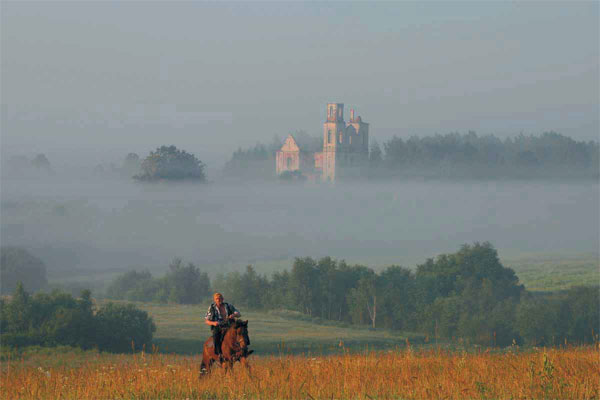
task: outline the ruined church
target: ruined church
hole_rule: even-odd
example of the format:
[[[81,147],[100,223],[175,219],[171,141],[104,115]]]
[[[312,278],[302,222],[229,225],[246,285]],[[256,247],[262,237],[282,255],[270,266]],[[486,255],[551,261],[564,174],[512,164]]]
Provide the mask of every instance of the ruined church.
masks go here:
[[[368,164],[369,144],[369,124],[362,121],[361,116],[355,116],[354,110],[350,109],[350,121],[345,123],[343,113],[344,103],[329,103],[326,110],[327,114],[326,121],[323,125],[323,146],[321,152],[308,152],[299,147],[292,135],[288,135],[283,145],[276,155],[276,172],[278,176],[287,171],[297,172],[310,179],[332,182],[338,179],[358,177],[363,175]]]

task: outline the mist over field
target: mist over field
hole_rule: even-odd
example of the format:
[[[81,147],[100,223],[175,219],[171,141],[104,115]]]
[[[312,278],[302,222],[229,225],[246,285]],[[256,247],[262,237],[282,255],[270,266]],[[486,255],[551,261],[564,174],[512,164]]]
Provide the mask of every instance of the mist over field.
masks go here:
[[[348,3],[244,3],[240,4],[172,3],[31,3],[3,2],[1,15],[2,109],[1,243],[24,247],[46,263],[51,280],[143,268],[161,273],[175,256],[194,263],[211,273],[254,264],[260,272],[289,266],[291,257],[326,255],[376,267],[399,263],[410,267],[440,253],[456,250],[460,244],[488,240],[501,254],[596,252],[599,236],[597,158],[583,159],[577,149],[598,148],[598,3],[492,3],[488,4]],[[289,185],[277,182],[229,182],[219,175],[234,152],[300,131],[321,138],[327,102],[343,102],[369,124],[369,139],[395,151],[390,159],[395,169],[382,173],[401,178],[395,181]],[[126,174],[119,180],[109,173],[132,150],[143,160],[150,150],[170,144],[195,155],[205,164],[209,184],[140,184]],[[434,151],[427,158],[411,150],[418,137],[436,151],[439,143],[458,141],[449,159],[473,161],[471,141],[481,144],[482,163],[448,166]],[[48,161],[47,173],[13,174],[5,165],[28,165],[35,155],[44,154],[37,165]],[[523,166],[563,181],[506,180]],[[488,152],[504,164],[498,180],[485,181],[484,166]],[[548,131],[560,132],[558,151],[550,136],[541,141],[535,156],[522,144]],[[569,179],[569,165],[586,164],[586,181]],[[442,181],[422,177],[440,175],[440,171],[480,180]],[[431,175],[418,176],[432,160],[436,161]],[[403,161],[408,155],[414,162],[407,171]],[[467,136],[437,137],[454,131]],[[544,157],[566,163],[544,164]],[[266,163],[268,173],[276,166]]]
[[[333,185],[270,183],[217,183],[207,184],[173,183],[143,184],[128,180],[91,178],[65,179],[59,176],[31,179],[2,179],[2,245],[23,246],[47,263],[49,276],[73,276],[78,273],[120,271],[132,268],[144,268],[163,272],[173,257],[181,257],[212,274],[223,268],[237,269],[253,263],[261,272],[261,262],[307,256],[331,256],[376,267],[395,263],[410,267],[443,252],[451,252],[464,243],[489,240],[499,251],[501,256],[529,253],[596,252],[599,238],[598,182],[564,183],[559,182],[477,181],[455,182],[426,181],[416,182],[340,183]]]

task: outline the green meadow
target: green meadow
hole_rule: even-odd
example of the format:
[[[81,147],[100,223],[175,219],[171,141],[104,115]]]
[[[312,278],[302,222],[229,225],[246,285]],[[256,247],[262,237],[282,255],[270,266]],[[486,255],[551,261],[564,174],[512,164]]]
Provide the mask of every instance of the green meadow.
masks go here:
[[[344,350],[357,351],[365,349],[384,349],[405,346],[408,338],[409,343],[422,343],[425,339],[422,335],[376,330],[344,324],[314,320],[292,311],[252,312],[241,310],[243,319],[249,321],[249,330],[252,348],[259,354],[327,354]],[[158,352],[185,354],[201,353],[203,343],[210,335],[210,328],[204,324],[204,317],[208,304],[202,306],[192,305],[166,305],[142,303],[135,303],[138,307],[148,312],[153,318],[157,327],[153,342],[158,348]]]
[[[558,291],[567,289],[573,286],[586,285],[596,285],[600,284],[600,264],[599,255],[591,253],[587,254],[583,254],[565,255],[537,254],[515,258],[501,259],[504,266],[512,268],[516,273],[520,281],[528,290],[535,291]]]

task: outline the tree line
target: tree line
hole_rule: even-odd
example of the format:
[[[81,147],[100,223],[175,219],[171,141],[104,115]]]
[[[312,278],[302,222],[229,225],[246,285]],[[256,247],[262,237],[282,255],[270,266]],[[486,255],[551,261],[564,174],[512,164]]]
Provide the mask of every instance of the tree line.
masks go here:
[[[600,309],[599,287],[577,287],[561,293],[539,294],[529,292],[520,284],[513,270],[502,265],[493,246],[488,243],[477,243],[465,246],[455,253],[441,255],[418,266],[415,271],[399,266],[390,266],[379,272],[362,265],[352,265],[326,257],[318,260],[308,257],[295,259],[291,269],[275,273],[269,277],[258,274],[251,265],[243,272],[236,271],[217,275],[211,284],[209,277],[192,264],[188,264],[185,274],[180,274],[181,284],[174,284],[173,267],[164,278],[154,278],[147,272],[129,272],[115,279],[107,295],[131,300],[156,301],[156,284],[170,281],[170,296],[160,296],[160,301],[197,303],[210,300],[211,291],[223,291],[228,301],[243,309],[266,310],[292,310],[302,313],[316,321],[325,320],[368,326],[373,329],[389,329],[419,332],[432,338],[463,339],[472,343],[503,346],[514,343],[534,345],[551,345],[565,342],[588,343],[597,339]],[[175,265],[182,265],[181,260],[176,260]]]
[[[441,134],[423,137],[413,136],[406,139],[395,136],[379,145],[377,141],[371,140],[369,159],[369,174],[370,178],[395,177],[481,178],[576,177],[597,178],[599,162],[599,143],[594,141],[579,141],[555,132],[546,132],[538,136],[521,134],[511,138],[501,139],[494,135],[481,136],[472,131],[466,134],[455,133]],[[247,149],[238,148],[226,165],[225,170],[229,175],[239,174],[265,178],[273,176],[273,165],[276,152],[281,146],[281,141],[277,136],[269,146],[259,143]],[[313,137],[302,131],[294,134],[301,149],[309,152],[320,151],[319,145],[322,141],[317,137]]]
[[[180,258],[176,258],[169,264],[167,274],[160,278],[156,278],[148,271],[129,271],[117,277],[107,288],[106,293],[107,298],[134,301],[185,304],[197,304],[210,298],[210,280],[207,273],[202,271],[192,263],[185,264]]]
[[[75,298],[69,294],[56,290],[50,293],[38,292],[34,296],[25,291],[23,285],[19,283],[10,299],[0,298],[0,338],[2,346],[21,347],[32,345],[52,346],[65,345],[80,347],[84,349],[97,348],[102,351],[121,352],[140,350],[145,346],[150,346],[156,328],[152,319],[146,312],[138,309],[133,304],[122,304],[108,303],[95,310],[89,289],[82,291],[80,298]]]
[[[473,131],[466,134],[453,133],[424,137],[413,136],[405,140],[396,136],[383,144],[383,152],[376,143],[372,144],[370,155],[371,166],[379,169],[381,173],[389,175],[434,174],[445,176],[493,177],[506,175],[515,177],[540,176],[556,177],[583,176],[598,177],[599,147],[597,142],[578,141],[555,132],[546,132],[539,136],[521,134],[515,137],[502,140],[493,135],[479,136]]]

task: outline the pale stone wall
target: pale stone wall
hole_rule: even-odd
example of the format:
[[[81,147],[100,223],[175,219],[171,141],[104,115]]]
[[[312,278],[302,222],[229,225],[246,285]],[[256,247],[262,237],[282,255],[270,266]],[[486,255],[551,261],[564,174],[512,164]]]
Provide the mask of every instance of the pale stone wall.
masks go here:
[[[292,136],[288,135],[282,147],[276,154],[276,170],[277,176],[285,171],[291,171],[300,170],[301,167],[300,162],[300,150]]]

